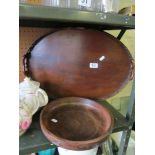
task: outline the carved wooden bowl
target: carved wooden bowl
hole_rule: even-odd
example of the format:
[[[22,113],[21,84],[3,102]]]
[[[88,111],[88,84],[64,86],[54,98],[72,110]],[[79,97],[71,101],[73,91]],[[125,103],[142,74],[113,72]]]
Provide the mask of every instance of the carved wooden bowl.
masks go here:
[[[98,145],[105,140],[106,140],[107,137],[111,132],[113,124],[113,118],[107,109],[103,106],[92,100],[82,98],[74,97],[65,97],[67,98],[62,98],[51,102],[43,109],[40,116],[40,120],[41,128],[44,134],[48,140],[56,145],[67,149],[74,150],[85,150],[90,149]]]

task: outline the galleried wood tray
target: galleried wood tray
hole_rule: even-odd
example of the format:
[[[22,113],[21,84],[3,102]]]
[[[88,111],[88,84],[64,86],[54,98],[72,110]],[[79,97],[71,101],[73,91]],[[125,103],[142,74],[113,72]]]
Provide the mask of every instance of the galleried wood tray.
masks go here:
[[[25,56],[24,62],[25,70],[26,74],[30,76],[35,80],[41,82],[41,87],[46,91],[49,97],[66,97],[73,96],[77,97],[94,98],[101,98],[105,99],[110,97],[114,95],[122,89],[133,76],[133,65],[132,58],[128,50],[121,42],[111,35],[107,34],[107,33],[94,30],[66,29],[64,30],[60,30],[45,36],[36,43],[30,48],[30,52]]]

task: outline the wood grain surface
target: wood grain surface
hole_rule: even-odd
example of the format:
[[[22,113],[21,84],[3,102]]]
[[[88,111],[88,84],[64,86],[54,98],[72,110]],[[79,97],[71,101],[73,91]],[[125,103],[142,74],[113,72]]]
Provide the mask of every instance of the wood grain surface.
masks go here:
[[[107,137],[111,132],[113,125],[113,118],[107,109],[99,104],[95,101],[87,99],[75,97],[68,97],[66,98],[62,98],[51,102],[42,110],[40,118],[41,129],[48,140],[56,145],[67,149],[74,150],[83,150],[90,149],[98,145],[106,139]]]
[[[39,41],[34,47],[31,52],[31,57],[29,61],[29,70],[31,77],[35,80],[40,82],[43,89],[47,92],[48,96],[53,97],[66,97],[70,96],[92,98],[101,98],[105,99],[110,97],[116,94],[120,89],[126,85],[129,80],[132,73],[132,59],[130,54],[126,47],[118,40],[112,36],[106,33],[92,30],[65,29],[67,30],[61,30],[48,35]]]

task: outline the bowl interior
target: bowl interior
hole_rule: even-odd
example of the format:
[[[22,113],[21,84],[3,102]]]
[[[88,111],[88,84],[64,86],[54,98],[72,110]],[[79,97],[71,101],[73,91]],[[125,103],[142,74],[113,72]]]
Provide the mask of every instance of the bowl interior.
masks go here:
[[[86,141],[94,139],[99,137],[106,133],[110,129],[112,121],[109,112],[102,106],[98,104],[94,101],[85,99],[78,99],[78,101],[76,97],[76,99],[70,99],[68,100],[64,99],[49,103],[45,108],[42,114],[42,121],[46,129],[51,133],[56,136],[60,138],[69,140],[74,141]]]

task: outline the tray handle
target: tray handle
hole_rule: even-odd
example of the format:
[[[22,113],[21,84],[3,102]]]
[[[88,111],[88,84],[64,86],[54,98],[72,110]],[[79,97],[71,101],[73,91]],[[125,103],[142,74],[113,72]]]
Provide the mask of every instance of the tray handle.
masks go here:
[[[129,79],[132,80],[133,80],[133,79],[135,75],[135,66],[134,59],[131,59],[130,71],[130,75]]]
[[[31,56],[31,53],[29,52],[28,51],[25,55],[24,53],[23,60],[24,74],[25,76],[30,77],[29,70],[29,60]]]

